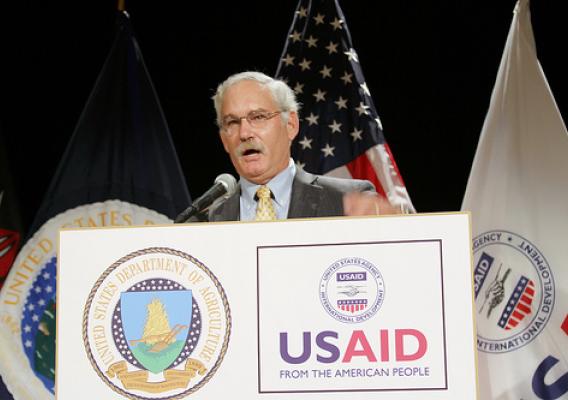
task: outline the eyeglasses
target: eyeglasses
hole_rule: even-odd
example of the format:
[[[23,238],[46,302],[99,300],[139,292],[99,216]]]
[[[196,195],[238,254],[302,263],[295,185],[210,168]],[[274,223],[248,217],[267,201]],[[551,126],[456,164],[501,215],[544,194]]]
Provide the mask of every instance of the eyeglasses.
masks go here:
[[[221,128],[223,132],[229,136],[238,133],[241,124],[243,119],[246,119],[249,125],[253,128],[262,128],[266,125],[269,120],[273,118],[277,115],[282,113],[282,111],[269,112],[260,110],[253,110],[243,117],[227,116],[223,118]]]

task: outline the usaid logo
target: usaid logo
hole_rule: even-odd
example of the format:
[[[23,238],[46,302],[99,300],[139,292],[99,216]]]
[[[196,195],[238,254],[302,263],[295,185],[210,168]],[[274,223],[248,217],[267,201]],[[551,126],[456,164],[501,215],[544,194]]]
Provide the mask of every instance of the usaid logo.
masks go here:
[[[338,273],[337,276],[337,280],[340,281],[366,281],[366,272],[361,272],[359,273]]]
[[[357,323],[365,321],[372,317],[382,306],[385,291],[383,278],[379,270],[370,262],[358,257],[342,258],[335,262],[327,268],[322,277],[320,283],[319,296],[324,308],[333,318],[346,323]]]
[[[506,231],[495,230],[484,233],[474,238],[473,242],[474,260],[474,292],[478,315],[478,350],[490,353],[501,353],[513,351],[529,343],[540,334],[548,322],[554,306],[555,292],[553,275],[546,259],[537,247],[522,236]]]

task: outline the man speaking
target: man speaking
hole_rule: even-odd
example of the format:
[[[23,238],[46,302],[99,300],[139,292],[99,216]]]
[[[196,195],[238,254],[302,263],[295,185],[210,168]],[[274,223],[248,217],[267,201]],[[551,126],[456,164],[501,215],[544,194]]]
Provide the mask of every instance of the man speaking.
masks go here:
[[[270,220],[292,218],[392,214],[398,211],[376,193],[372,184],[367,181],[335,178],[310,174],[297,167],[291,158],[291,144],[299,131],[299,107],[292,89],[285,83],[258,72],[243,72],[231,76],[218,86],[216,93],[213,97],[221,141],[240,177],[236,190],[222,203],[212,205],[203,219],[211,221],[250,220]],[[178,218],[175,222],[184,222],[186,218]]]

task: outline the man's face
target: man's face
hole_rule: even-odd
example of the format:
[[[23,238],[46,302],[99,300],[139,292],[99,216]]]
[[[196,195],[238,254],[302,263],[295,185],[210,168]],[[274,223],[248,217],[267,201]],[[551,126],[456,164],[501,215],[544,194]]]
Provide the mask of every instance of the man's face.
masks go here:
[[[290,143],[298,133],[299,125],[297,113],[290,112],[287,123],[283,123],[282,114],[279,114],[264,122],[262,127],[252,127],[248,121],[244,118],[240,120],[240,126],[236,126],[236,132],[231,135],[221,130],[220,135],[225,149],[229,155],[233,164],[239,175],[254,183],[263,185],[287,167],[290,156]],[[221,119],[229,118],[233,119],[246,116],[252,111],[274,112],[280,111],[268,89],[254,81],[244,80],[233,85],[226,90],[221,108]]]

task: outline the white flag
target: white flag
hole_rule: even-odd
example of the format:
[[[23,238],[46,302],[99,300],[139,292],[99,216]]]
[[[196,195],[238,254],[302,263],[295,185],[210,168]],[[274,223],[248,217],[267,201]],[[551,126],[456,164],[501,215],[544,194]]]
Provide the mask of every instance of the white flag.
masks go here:
[[[461,210],[470,210],[472,215],[475,292],[477,311],[479,384],[482,399],[547,399],[568,399],[568,134],[543,72],[537,59],[528,0],[520,0],[517,4],[492,96],[489,110],[484,124]]]

